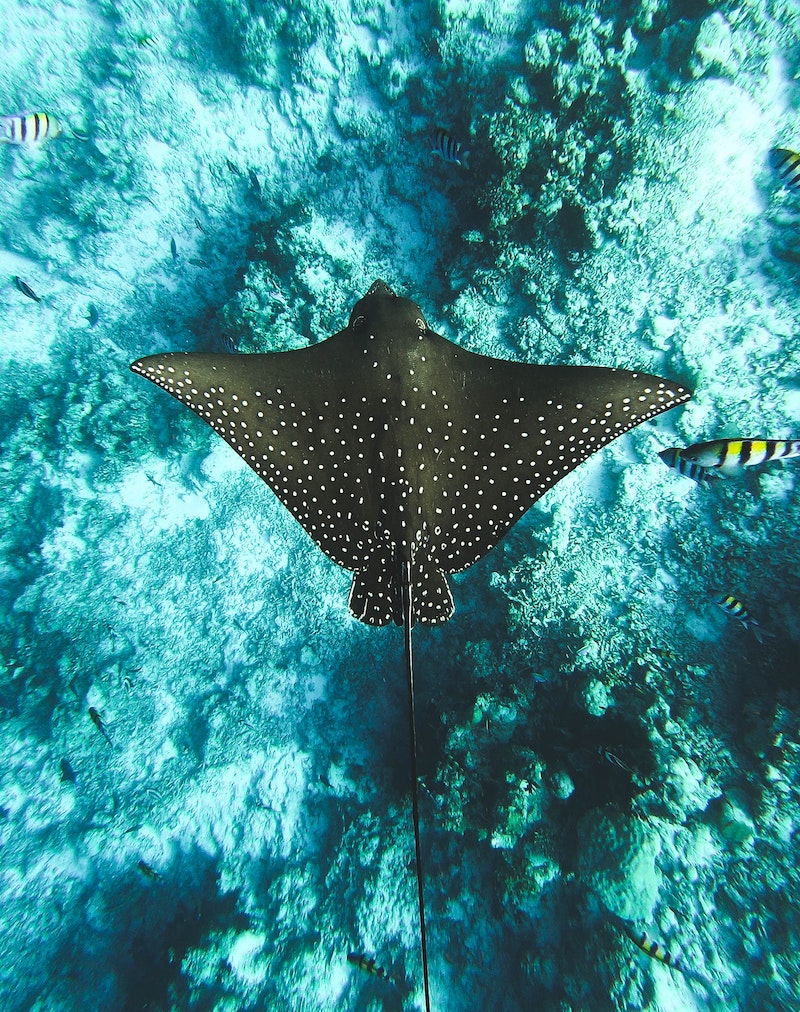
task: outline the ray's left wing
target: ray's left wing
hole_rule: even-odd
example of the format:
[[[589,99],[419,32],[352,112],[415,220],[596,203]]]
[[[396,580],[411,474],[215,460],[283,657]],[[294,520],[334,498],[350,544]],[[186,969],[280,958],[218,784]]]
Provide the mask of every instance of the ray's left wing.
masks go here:
[[[314,346],[291,351],[262,354],[163,353],[135,361],[130,368],[165,390],[209,424],[273,490],[318,546],[337,564],[351,571],[367,565],[375,549],[375,492],[365,472],[369,464],[367,446],[376,421],[360,403],[354,404],[353,376],[343,375],[342,362],[348,351],[346,332],[340,332]]]

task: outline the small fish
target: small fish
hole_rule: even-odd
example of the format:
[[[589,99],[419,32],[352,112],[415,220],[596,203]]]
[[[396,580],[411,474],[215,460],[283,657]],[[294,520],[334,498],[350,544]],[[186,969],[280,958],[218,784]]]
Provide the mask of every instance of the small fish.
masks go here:
[[[744,468],[756,465],[773,460],[800,456],[800,440],[728,439],[721,439],[693,444],[679,452],[682,459],[705,468],[713,468],[730,477],[741,473]]]
[[[202,223],[195,216],[194,223],[196,227],[201,233],[206,234],[206,230]]]
[[[637,932],[631,923],[621,918],[615,918],[621,929],[633,943],[650,957],[673,969],[683,971],[684,969],[682,961],[677,957],[672,955],[668,950],[655,941],[650,940],[644,932]]]
[[[599,747],[599,752],[606,760],[615,765],[632,776],[635,776],[635,771],[612,752]]]
[[[447,131],[438,127],[433,134],[433,142],[432,153],[439,156],[446,162],[456,164],[466,169],[468,164],[469,151],[462,148],[462,144],[458,141],[453,139]]]
[[[192,265],[199,267],[206,268],[208,267],[208,263],[200,258],[189,258],[188,262]]]
[[[158,880],[162,877],[158,872],[143,860],[138,860],[137,866],[144,876],[154,881]]]
[[[14,281],[16,286],[20,292],[30,299],[38,303],[42,301],[40,297],[36,294],[30,286],[18,276],[14,276]]]
[[[76,783],[76,773],[66,757],[60,760],[60,778],[62,783]]]
[[[17,114],[0,117],[0,142],[30,147],[40,145],[49,138],[57,137],[62,131],[61,127],[56,119],[45,113],[34,112]]]
[[[176,242],[174,238],[171,238],[170,248],[173,261],[177,263],[178,259],[178,251]]]
[[[713,480],[719,477],[716,471],[702,466],[682,457],[680,448],[672,447],[659,452],[658,456],[669,468],[674,469],[683,476],[690,478],[699,484],[705,483],[712,484]]]
[[[636,794],[642,794],[653,789],[653,783],[647,780],[640,774],[616,755],[610,751],[600,747],[598,750],[600,755],[608,761],[626,773],[631,779],[632,788],[634,788]]]
[[[262,192],[260,183],[257,175],[253,169],[250,169],[248,173],[249,178],[252,188],[256,195],[260,197]]]
[[[375,959],[359,953],[353,952],[349,952],[347,956],[348,961],[366,973],[387,981],[393,984],[395,983],[385,969],[377,965]]]
[[[97,324],[99,320],[99,313],[96,307],[93,303],[89,303],[87,308],[88,312],[88,319],[90,328],[94,328]]]
[[[226,158],[225,161],[228,168],[233,175],[241,176],[241,171],[231,160]]]
[[[752,628],[753,632],[758,640],[763,643],[764,632],[757,621],[742,602],[731,594],[723,594],[715,599],[715,603],[729,616],[737,619],[743,626],[746,629]]]
[[[90,706],[88,710],[89,715],[92,721],[111,746],[113,747],[113,742],[106,729],[99,713],[94,707]]]
[[[800,154],[786,148],[774,148],[770,150],[769,159],[770,165],[786,186],[800,192]]]

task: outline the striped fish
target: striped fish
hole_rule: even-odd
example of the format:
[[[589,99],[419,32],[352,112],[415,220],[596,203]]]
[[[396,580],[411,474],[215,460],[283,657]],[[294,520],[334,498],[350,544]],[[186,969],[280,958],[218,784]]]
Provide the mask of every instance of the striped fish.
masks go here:
[[[770,150],[769,159],[770,165],[786,186],[800,192],[800,154],[786,148],[774,148]]]
[[[28,298],[36,302],[41,302],[41,299],[27,283],[18,276],[14,276],[14,280],[15,284],[19,291]]]
[[[349,952],[347,956],[348,961],[366,973],[394,984],[394,982],[386,970],[376,964],[375,959],[360,953],[353,952]]]
[[[433,144],[432,153],[439,156],[446,162],[459,165],[464,168],[468,168],[469,151],[462,148],[462,144],[458,141],[453,139],[447,131],[442,128],[437,128],[434,132],[432,140]]]
[[[742,602],[731,594],[723,594],[715,599],[715,603],[729,616],[738,620],[742,624],[745,629],[751,628],[759,642],[763,642],[763,637],[764,633],[757,621]]]
[[[723,474],[730,476],[740,474],[743,468],[774,460],[800,456],[800,440],[728,439],[722,439],[693,444],[679,452],[682,459],[705,468],[716,468]]]
[[[0,117],[0,142],[8,143],[30,147],[39,145],[48,139],[57,136],[61,133],[61,128],[57,120],[46,113],[33,112],[17,114]]]
[[[676,970],[684,971],[682,961],[659,943],[648,938],[644,932],[637,932],[629,922],[619,918],[618,922],[622,930],[633,943],[650,957]]]
[[[682,457],[680,448],[672,447],[659,452],[658,456],[669,468],[674,469],[683,476],[690,478],[699,484],[705,483],[712,484],[714,480],[719,477],[718,473],[712,469],[702,466]]]

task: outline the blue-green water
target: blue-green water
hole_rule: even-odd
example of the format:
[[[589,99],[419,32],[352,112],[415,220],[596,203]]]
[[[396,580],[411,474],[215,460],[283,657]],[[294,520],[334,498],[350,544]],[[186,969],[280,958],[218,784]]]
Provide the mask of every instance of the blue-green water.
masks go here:
[[[46,111],[61,128],[35,145],[0,144],[0,397],[2,588],[0,615],[0,985],[5,1009],[421,1009],[423,1005],[409,792],[406,696],[400,630],[366,628],[347,613],[349,575],[328,562],[253,471],[193,415],[127,369],[133,359],[164,350],[275,351],[313,344],[345,326],[354,303],[378,276],[420,304],[432,328],[472,351],[526,362],[618,366],[669,376],[695,390],[693,400],[614,442],[550,490],[487,558],[453,580],[456,614],[444,627],[415,631],[421,813],[433,1009],[442,1010],[788,1009],[798,1005],[798,753],[798,461],[765,463],[705,487],[663,466],[659,450],[722,437],[800,438],[800,196],[770,169],[770,148],[800,149],[800,9],[796,3],[440,4],[106,3],[10,3],[0,12],[0,116]],[[721,592],[741,599],[761,626],[763,640],[714,604]],[[437,127],[469,153],[466,166],[432,153]],[[625,929],[667,948],[680,965],[674,970],[639,949]],[[347,962],[353,950],[376,960],[392,983]]]

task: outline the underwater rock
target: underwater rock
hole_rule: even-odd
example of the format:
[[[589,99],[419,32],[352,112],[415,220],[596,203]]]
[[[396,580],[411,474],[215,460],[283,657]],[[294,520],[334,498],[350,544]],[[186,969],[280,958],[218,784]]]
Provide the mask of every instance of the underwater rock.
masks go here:
[[[689,21],[681,20],[662,31],[659,37],[658,59],[653,68],[653,79],[663,88],[677,90],[686,74],[686,69],[693,52],[695,33],[694,25]]]
[[[507,743],[510,739],[518,719],[518,709],[514,701],[498,699],[489,694],[481,694],[476,700],[472,718],[473,727],[483,723],[494,742]]]
[[[547,70],[552,67],[563,51],[567,41],[562,34],[554,29],[541,29],[525,43],[524,54],[525,62],[534,73],[539,73]]]
[[[573,793],[575,789],[574,783],[571,777],[564,771],[559,770],[549,777],[549,784],[552,794],[558,799],[564,801],[568,799]]]
[[[750,843],[755,834],[755,825],[753,820],[744,809],[736,795],[733,794],[725,798],[719,810],[718,827],[721,835],[733,846],[742,847]]]
[[[261,983],[264,971],[259,961],[267,936],[249,931],[245,931],[237,936],[231,947],[227,962],[233,973],[248,985],[252,986]]]
[[[684,819],[690,815],[705,810],[712,801],[719,796],[720,790],[712,778],[705,774],[692,759],[678,756],[670,763],[669,780],[666,800],[670,803],[677,805],[676,817]]]
[[[604,683],[597,679],[591,679],[583,689],[580,695],[581,702],[586,711],[592,716],[601,717],[613,704],[613,698]]]
[[[662,876],[656,864],[661,848],[661,842],[654,827],[640,821],[634,821],[617,812],[601,812],[596,810],[587,814],[581,821],[577,833],[582,846],[577,860],[580,879],[596,893],[607,908],[625,919],[644,921],[651,920],[661,884]]]
[[[525,779],[518,779],[510,773],[507,778],[510,787],[510,791],[507,804],[500,808],[499,813],[502,819],[500,826],[493,831],[491,838],[491,846],[497,849],[511,849],[528,830],[543,819],[545,814],[544,793],[537,784]]]
[[[542,894],[549,884],[559,877],[560,868],[551,851],[550,842],[545,835],[530,842],[526,842],[521,848],[521,855],[515,851],[513,869],[506,880],[506,889],[504,899],[505,906],[534,918],[541,915]]]
[[[689,73],[695,79],[713,71],[718,74],[731,74],[736,70],[737,64],[730,27],[725,18],[719,11],[715,11],[702,22],[696,38],[692,55],[689,61]]]

